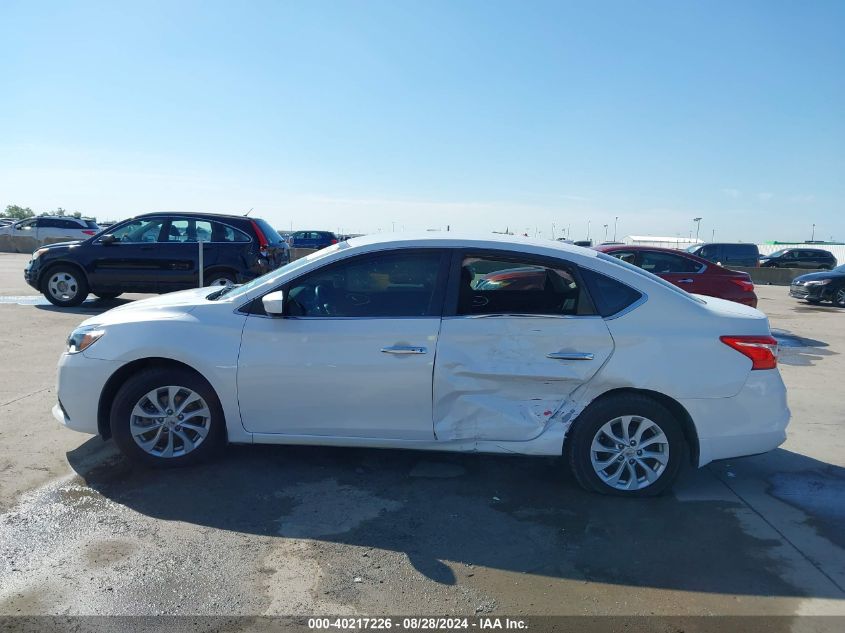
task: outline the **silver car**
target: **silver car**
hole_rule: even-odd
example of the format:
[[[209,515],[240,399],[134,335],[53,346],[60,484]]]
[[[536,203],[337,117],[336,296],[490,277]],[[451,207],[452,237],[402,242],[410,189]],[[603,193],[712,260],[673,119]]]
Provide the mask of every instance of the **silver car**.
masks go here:
[[[10,225],[0,227],[0,250],[8,252],[32,252],[42,245],[61,241],[78,240],[86,239],[99,232],[100,228],[94,220],[71,217],[40,216],[19,221]]]

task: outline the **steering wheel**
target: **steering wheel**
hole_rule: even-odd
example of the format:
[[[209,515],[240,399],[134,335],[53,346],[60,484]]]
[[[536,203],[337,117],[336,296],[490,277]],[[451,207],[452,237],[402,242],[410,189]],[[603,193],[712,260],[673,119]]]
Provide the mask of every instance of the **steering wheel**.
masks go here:
[[[314,289],[316,308],[318,312],[325,316],[331,316],[335,315],[336,311],[333,304],[336,297],[336,293],[334,288],[326,284],[318,284]]]

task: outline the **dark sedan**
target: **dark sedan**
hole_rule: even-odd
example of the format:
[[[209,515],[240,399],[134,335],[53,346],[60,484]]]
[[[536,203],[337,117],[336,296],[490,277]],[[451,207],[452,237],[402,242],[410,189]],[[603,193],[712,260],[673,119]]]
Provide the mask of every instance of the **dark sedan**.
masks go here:
[[[845,308],[845,265],[840,265],[832,270],[801,275],[793,280],[790,289],[790,295],[795,298],[804,300],[810,303],[818,303],[829,301],[840,307]]]
[[[195,287],[199,284],[199,270],[203,270],[203,285],[221,285],[246,282],[289,262],[288,248],[277,232],[263,220],[249,217],[207,214],[153,213],[136,217],[117,224],[86,240],[48,245],[35,251],[24,272],[25,280],[55,305],[65,307],[80,305],[90,292],[101,298],[114,298],[124,292],[161,293]],[[202,243],[202,265],[200,269],[200,243]]]

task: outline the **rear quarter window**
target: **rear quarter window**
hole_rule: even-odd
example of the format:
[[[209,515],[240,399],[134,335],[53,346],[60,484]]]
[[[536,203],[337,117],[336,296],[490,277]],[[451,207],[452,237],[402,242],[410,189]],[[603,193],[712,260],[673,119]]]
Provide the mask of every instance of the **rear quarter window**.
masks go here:
[[[635,303],[642,297],[642,293],[623,283],[601,273],[587,269],[581,268],[581,275],[585,282],[597,312],[603,317],[610,317],[621,312]]]
[[[254,219],[253,221],[261,230],[269,244],[277,245],[285,242],[284,241],[279,234],[276,229],[272,227],[269,223],[262,219]]]

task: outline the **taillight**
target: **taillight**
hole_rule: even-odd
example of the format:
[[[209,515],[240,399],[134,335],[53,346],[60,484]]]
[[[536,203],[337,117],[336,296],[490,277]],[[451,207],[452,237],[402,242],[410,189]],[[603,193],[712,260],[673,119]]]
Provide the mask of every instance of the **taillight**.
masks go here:
[[[777,367],[778,344],[777,340],[771,336],[721,336],[720,340],[727,345],[749,358],[752,362],[752,370],[760,370],[773,369]]]
[[[82,230],[83,233],[87,235],[91,235],[91,236],[96,234],[96,231],[94,230]]]
[[[752,292],[754,289],[754,284],[750,281],[742,279],[736,278],[731,278],[730,281],[740,287],[743,291],[748,292]]]
[[[334,245],[338,243],[338,239],[334,238],[332,239],[331,240],[331,245]]]
[[[268,252],[267,248],[269,244],[263,232],[257,223],[253,220],[251,220],[251,224],[258,240],[259,246],[259,251],[262,255],[267,256]]]

